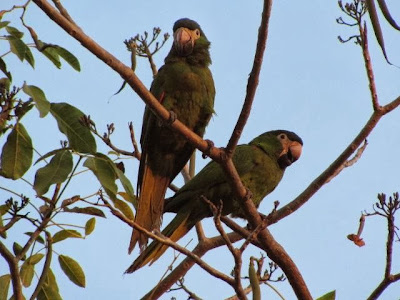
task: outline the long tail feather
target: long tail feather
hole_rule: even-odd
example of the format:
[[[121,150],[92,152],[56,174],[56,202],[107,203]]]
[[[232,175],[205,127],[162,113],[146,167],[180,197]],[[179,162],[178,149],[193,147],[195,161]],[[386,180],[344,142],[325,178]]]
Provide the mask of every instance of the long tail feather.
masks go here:
[[[190,214],[190,211],[186,211],[188,212],[178,214],[162,232],[164,236],[169,237],[172,241],[176,242],[182,237],[194,226],[195,222],[189,218]],[[152,264],[167,250],[168,246],[165,245],[156,241],[153,241],[139,256],[128,269],[127,269],[125,273],[131,273],[149,263]]]
[[[138,201],[138,208],[135,220],[136,223],[149,231],[160,228],[163,210],[165,193],[170,182],[170,178],[157,175],[154,174],[150,168],[146,165],[144,173],[142,184]],[[128,251],[130,254],[138,241],[142,251],[146,247],[148,238],[143,234],[136,230],[133,230]]]

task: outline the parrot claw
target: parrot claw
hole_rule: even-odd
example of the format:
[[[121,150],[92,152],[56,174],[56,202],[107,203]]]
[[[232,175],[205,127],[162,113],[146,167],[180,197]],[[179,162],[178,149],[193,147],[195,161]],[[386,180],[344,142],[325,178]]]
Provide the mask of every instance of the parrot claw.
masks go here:
[[[207,158],[210,154],[211,153],[211,149],[214,147],[214,143],[210,140],[206,139],[204,140],[206,141],[208,145],[206,150],[205,151],[202,155],[203,160],[204,159]]]
[[[165,123],[169,126],[173,124],[177,119],[177,114],[173,111],[171,110],[169,111],[170,115],[168,121]]]
[[[246,192],[245,197],[244,195],[245,200],[252,200],[253,196],[253,193],[247,188],[246,187]]]

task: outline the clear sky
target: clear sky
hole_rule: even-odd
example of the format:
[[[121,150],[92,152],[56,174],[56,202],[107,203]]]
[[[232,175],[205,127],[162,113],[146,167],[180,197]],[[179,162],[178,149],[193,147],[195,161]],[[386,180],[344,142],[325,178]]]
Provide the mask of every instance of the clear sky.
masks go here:
[[[284,205],[293,199],[337,157],[364,125],[373,111],[360,48],[352,43],[340,44],[337,35],[345,37],[356,34],[356,29],[338,25],[334,20],[342,15],[335,1],[293,1],[281,0],[273,4],[267,49],[253,110],[240,142],[245,143],[262,132],[274,129],[294,130],[304,141],[303,154],[299,161],[288,169],[280,185],[260,206],[260,212],[269,213],[276,199]],[[356,232],[361,211],[371,209],[379,192],[390,194],[400,190],[398,173],[400,137],[400,109],[384,117],[368,139],[369,144],[360,160],[326,185],[300,210],[269,229],[289,253],[299,268],[314,298],[336,289],[338,299],[365,299],[383,278],[385,256],[386,224],[383,218],[376,217],[367,219],[363,237],[367,245],[359,249],[345,237]],[[131,64],[123,40],[156,26],[171,34],[173,22],[182,17],[192,18],[199,22],[211,43],[212,69],[217,91],[215,109],[216,113],[208,127],[205,137],[214,141],[216,146],[225,146],[235,124],[243,102],[247,80],[252,64],[261,14],[262,1],[112,1],[88,1],[66,1],[65,6],[78,25],[91,37],[121,60]],[[35,51],[36,70],[9,55],[4,58],[13,74],[15,85],[21,86],[23,81],[41,87],[51,102],[69,102],[91,116],[100,131],[105,131],[107,123],[114,123],[117,130],[111,140],[120,148],[132,150],[127,125],[131,120],[139,137],[144,104],[128,86],[117,96],[111,97],[121,85],[122,79],[107,66],[82,47],[49,19],[32,2],[27,13],[26,22],[35,29],[41,40],[65,47],[80,59],[82,70],[79,74],[66,64],[59,71],[45,58]],[[138,254],[136,250],[130,257],[127,252],[131,229],[108,213],[106,219],[98,219],[95,232],[85,240],[71,239],[54,246],[56,253],[68,255],[79,261],[86,273],[87,289],[77,288],[63,275],[54,260],[62,297],[66,299],[137,299],[148,291],[163,274],[173,258],[173,250],[169,251],[151,267],[145,267],[131,275],[122,275],[124,271]],[[400,70],[386,64],[369,26],[369,39],[380,104],[386,104],[400,95]],[[40,120],[34,111],[22,121],[32,136],[36,149],[42,154],[59,147],[59,140],[64,139],[51,116]],[[199,296],[205,299],[225,298],[235,293],[231,288],[194,267],[186,276],[186,285]],[[388,55],[394,64],[400,65],[400,35],[382,21]],[[93,176],[83,176],[74,181],[64,196],[89,195],[100,186]],[[233,266],[233,259],[226,250],[219,249],[204,256],[208,263],[229,274]],[[152,76],[147,60],[139,59],[136,73],[146,85],[150,86]],[[124,160],[127,175],[136,187],[137,160]],[[0,177],[0,185],[6,184],[27,194],[34,199],[34,194],[26,184],[7,182]],[[381,299],[397,299],[400,294],[400,282],[387,289]],[[273,285],[288,299],[295,299],[290,287],[287,282]],[[154,59],[159,68],[171,45],[171,39]],[[396,20],[400,21],[400,3],[386,0]],[[63,222],[83,224],[87,218],[70,215],[60,218]],[[400,273],[399,246],[396,242],[393,266],[393,273]],[[9,234],[11,240],[17,236],[23,242],[25,227],[17,226]],[[268,287],[262,286],[263,299],[279,299]],[[13,21],[13,26],[20,28],[19,13],[2,18]],[[216,235],[209,219],[203,222],[208,236]],[[187,299],[183,293],[165,294],[163,299]],[[244,257],[259,256],[260,250],[250,246]],[[182,240],[182,245],[193,237],[192,247],[197,242],[194,230]],[[0,10],[10,8],[16,1],[2,0]],[[0,42],[0,55],[8,50],[8,43]],[[0,260],[0,275],[6,274],[6,264]],[[99,150],[107,154],[108,148],[98,142]],[[34,173],[28,173],[24,178],[33,183]],[[208,161],[198,158],[198,170]],[[0,202],[10,197],[0,190]],[[170,220],[170,216],[164,216],[164,225]],[[175,184],[182,185],[182,180],[178,177]]]

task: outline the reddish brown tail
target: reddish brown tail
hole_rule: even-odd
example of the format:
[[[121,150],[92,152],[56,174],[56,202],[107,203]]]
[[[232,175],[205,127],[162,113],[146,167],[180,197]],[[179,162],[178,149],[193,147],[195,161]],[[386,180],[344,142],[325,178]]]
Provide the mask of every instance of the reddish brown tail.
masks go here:
[[[170,178],[155,175],[147,165],[144,171],[142,184],[138,201],[138,208],[135,219],[136,223],[149,231],[160,228],[162,218],[165,194],[170,182]],[[148,237],[137,230],[133,230],[128,251],[130,254],[138,241],[141,251],[147,246]]]

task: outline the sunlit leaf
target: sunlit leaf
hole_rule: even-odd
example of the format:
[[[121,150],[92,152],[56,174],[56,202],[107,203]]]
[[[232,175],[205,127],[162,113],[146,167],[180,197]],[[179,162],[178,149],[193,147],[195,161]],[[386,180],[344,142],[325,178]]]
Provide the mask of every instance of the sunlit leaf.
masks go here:
[[[15,126],[11,132],[8,136],[7,140],[3,147],[0,159],[1,165],[2,175],[7,178],[16,179],[22,177],[32,164],[32,160],[33,152],[32,143],[31,139],[24,126],[19,121]]]
[[[20,272],[21,281],[24,287],[28,287],[31,285],[34,274],[34,265],[30,264],[26,261],[25,261],[21,267]]]
[[[58,54],[55,50],[54,48],[48,47],[41,51],[41,53],[45,56],[59,69],[61,68],[61,63],[60,58]]]
[[[49,268],[45,281],[45,284],[49,286],[54,288],[58,293],[59,291],[59,290],[55,275],[51,268]]]
[[[69,146],[74,150],[78,152],[85,153],[96,153],[96,143],[94,138],[88,127],[81,124],[80,120],[85,115],[80,110],[72,106],[67,103],[51,103],[51,112],[57,121],[59,129],[63,133],[67,136],[69,142]]]
[[[38,254],[35,254],[29,257],[26,261],[28,263],[32,265],[34,265],[38,263],[44,256],[44,254],[40,253],[36,253]]]
[[[63,255],[59,255],[58,259],[60,264],[61,268],[66,275],[72,282],[81,287],[85,287],[85,275],[82,268],[81,267],[78,262],[77,262],[73,259],[67,256]]]
[[[0,300],[7,300],[8,292],[11,280],[11,276],[10,274],[7,274],[0,276]]]
[[[116,173],[129,198],[129,202],[133,204],[136,209],[137,207],[137,200],[134,191],[133,187],[130,181],[120,169],[116,168],[115,169]]]
[[[45,284],[41,287],[41,288],[36,299],[39,300],[62,300],[62,298],[57,290],[52,286]]]
[[[91,215],[105,218],[105,215],[103,211],[97,208],[93,207],[77,207],[71,208],[65,207],[62,209],[66,212],[78,213],[83,214]]]
[[[34,184],[34,188],[38,195],[42,195],[46,193],[49,189],[52,184],[58,184],[64,182],[68,177],[71,172],[73,167],[73,163],[72,154],[67,150],[56,154],[47,165],[37,170],[35,177]]]
[[[94,217],[92,218],[91,218],[86,222],[85,227],[85,235],[89,235],[94,231],[96,223],[96,219]]]
[[[53,239],[52,237],[53,244],[59,242],[68,238],[83,238],[80,232],[79,232],[75,230],[62,230],[54,234]]]
[[[47,99],[44,93],[39,87],[32,85],[28,85],[24,84],[23,87],[23,91],[28,95],[31,97],[40,113],[40,117],[42,118],[46,116],[50,110],[50,103]]]
[[[335,300],[336,298],[336,291],[334,291],[336,290],[332,291],[316,299],[317,300]]]
[[[130,206],[125,202],[121,200],[116,198],[117,199],[112,199],[112,201],[114,204],[115,208],[116,208],[122,212],[128,219],[133,220],[134,220],[134,215],[132,210]]]
[[[0,237],[4,238],[5,240],[7,237],[7,231],[2,231],[4,232],[0,232]],[[0,227],[3,227],[4,225],[2,216],[0,213]]]

